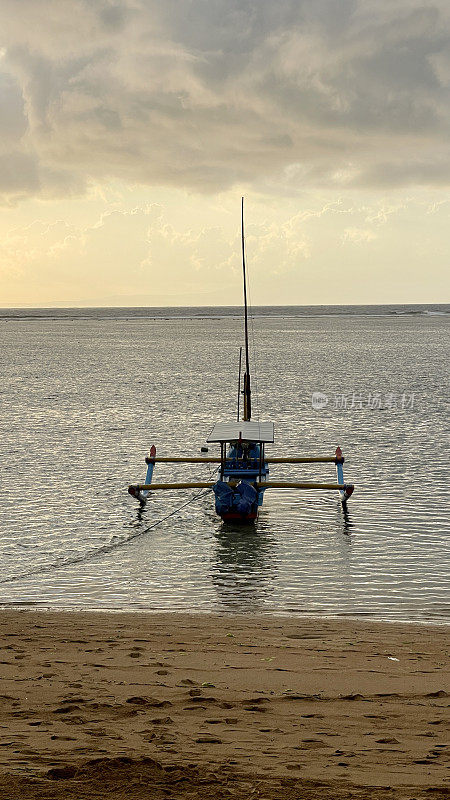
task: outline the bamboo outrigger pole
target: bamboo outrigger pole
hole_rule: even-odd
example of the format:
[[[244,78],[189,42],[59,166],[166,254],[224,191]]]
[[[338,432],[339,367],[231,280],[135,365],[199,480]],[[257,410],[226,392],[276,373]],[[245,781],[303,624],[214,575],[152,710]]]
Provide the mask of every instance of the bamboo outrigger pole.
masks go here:
[[[245,257],[244,217],[244,196],[241,199],[241,229],[242,251],[243,280],[244,294],[244,320],[245,342],[245,368],[243,394],[244,394],[244,413],[243,420],[248,422],[251,418],[251,393],[250,376],[249,355],[248,332],[248,319],[247,296],[246,268]]]
[[[320,489],[346,491],[353,488],[351,484],[336,483],[298,482],[256,482],[253,484],[257,490],[265,490],[270,488],[279,489],[302,489],[309,490]],[[129,492],[134,495],[137,492],[163,490],[201,488],[208,489],[214,486],[215,482],[209,481],[207,482],[191,482],[167,483],[134,485],[129,487]]]
[[[336,463],[336,457],[332,456],[316,456],[314,457],[266,457],[265,460],[268,463],[305,464],[310,463]],[[169,457],[155,457],[153,461],[160,463],[202,463],[206,464],[213,463],[221,463],[221,457],[193,457],[171,456]]]

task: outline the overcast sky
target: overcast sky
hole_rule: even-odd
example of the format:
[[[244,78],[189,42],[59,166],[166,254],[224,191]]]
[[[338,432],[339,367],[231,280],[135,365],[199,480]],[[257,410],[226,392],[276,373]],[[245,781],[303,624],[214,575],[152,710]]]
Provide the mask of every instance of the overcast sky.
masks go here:
[[[248,255],[254,304],[445,302],[449,300],[450,210],[450,3],[446,0],[117,0],[1,0],[0,17],[0,305],[211,305],[241,303],[239,235],[241,193],[246,197]]]

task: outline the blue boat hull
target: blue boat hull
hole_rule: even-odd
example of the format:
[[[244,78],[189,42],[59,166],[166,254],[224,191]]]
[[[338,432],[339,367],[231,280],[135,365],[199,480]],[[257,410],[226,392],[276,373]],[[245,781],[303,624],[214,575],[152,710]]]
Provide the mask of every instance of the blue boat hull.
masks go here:
[[[249,480],[242,479],[237,485],[231,485],[227,482],[221,480],[217,481],[213,488],[215,496],[215,509],[217,514],[226,522],[250,522],[257,519],[259,506],[262,505],[264,491],[258,491]]]

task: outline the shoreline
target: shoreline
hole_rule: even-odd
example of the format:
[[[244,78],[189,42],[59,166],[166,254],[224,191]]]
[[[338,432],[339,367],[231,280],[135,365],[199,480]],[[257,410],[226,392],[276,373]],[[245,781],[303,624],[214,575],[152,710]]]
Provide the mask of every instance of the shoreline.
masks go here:
[[[260,798],[277,797],[283,784],[285,797],[328,797],[347,791],[346,797],[378,797],[426,797],[432,800],[449,791],[444,732],[448,703],[448,633],[444,624],[390,622],[353,618],[164,612],[0,609],[1,654],[0,659],[1,697],[0,797],[96,797],[88,787],[106,781],[116,797],[160,797],[144,793],[146,779],[169,790],[176,770],[191,774],[189,786],[173,788],[174,796],[186,798],[197,780],[203,787],[201,797],[220,797],[225,783],[236,796],[261,782]]]
[[[0,605],[0,615],[10,613],[50,614],[111,615],[132,615],[153,617],[158,616],[189,616],[195,618],[204,616],[206,618],[216,617],[220,619],[235,618],[250,619],[259,619],[279,621],[309,621],[322,620],[332,622],[359,622],[376,625],[397,626],[413,626],[450,627],[450,618],[440,619],[431,618],[421,619],[385,618],[369,615],[347,614],[337,615],[322,613],[305,613],[281,611],[252,611],[239,613],[232,611],[209,611],[202,609],[152,609],[139,609],[73,607],[62,608],[26,605],[9,605],[4,606]]]

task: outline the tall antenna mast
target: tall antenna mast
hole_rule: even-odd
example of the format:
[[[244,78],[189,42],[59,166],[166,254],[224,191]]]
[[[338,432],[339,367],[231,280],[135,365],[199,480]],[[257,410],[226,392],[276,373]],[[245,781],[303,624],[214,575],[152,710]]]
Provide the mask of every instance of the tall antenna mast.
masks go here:
[[[241,384],[241,379],[242,357],[242,347],[240,347],[239,350],[239,363],[238,380],[238,384],[237,407],[237,421],[240,421],[240,406]]]
[[[245,254],[244,219],[244,196],[241,199],[241,228],[242,250],[243,279],[244,301],[245,358],[245,363],[244,386],[243,390],[244,398],[244,421],[251,420],[251,394],[250,377],[249,354],[248,331],[248,319],[247,296],[246,271]]]

